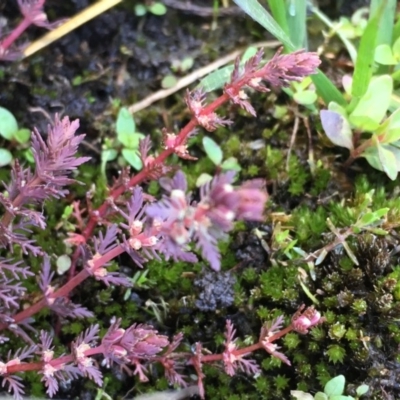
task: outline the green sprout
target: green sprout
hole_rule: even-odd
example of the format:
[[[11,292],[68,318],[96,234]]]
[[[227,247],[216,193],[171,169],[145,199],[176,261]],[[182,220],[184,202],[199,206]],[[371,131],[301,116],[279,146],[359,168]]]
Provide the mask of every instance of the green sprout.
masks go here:
[[[8,110],[6,108],[0,107],[0,136],[9,141],[14,141],[20,144],[25,144],[29,142],[30,138],[30,131],[24,128],[20,129],[18,125],[17,121],[14,115]],[[0,148],[0,167],[8,165],[12,162],[13,158],[12,154],[8,149],[4,148]]]
[[[345,378],[342,374],[333,378],[327,382],[324,388],[324,392],[317,392],[314,396],[308,393],[298,390],[291,391],[291,395],[298,400],[356,400],[368,392],[369,388],[368,386],[364,384],[359,386],[356,390],[356,397],[348,396],[343,394],[345,387]]]
[[[134,169],[139,170],[142,168],[142,162],[139,155],[138,149],[140,140],[144,138],[145,135],[136,131],[136,124],[132,115],[126,107],[122,107],[119,111],[116,123],[116,132],[117,136],[116,139],[107,138],[103,144],[102,157],[102,172],[105,173],[105,166],[107,162],[115,160],[120,152],[124,161],[133,167]]]

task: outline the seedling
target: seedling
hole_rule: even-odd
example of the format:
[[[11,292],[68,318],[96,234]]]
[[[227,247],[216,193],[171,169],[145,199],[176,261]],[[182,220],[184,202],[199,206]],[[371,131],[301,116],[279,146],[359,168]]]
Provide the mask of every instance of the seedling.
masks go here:
[[[102,170],[104,174],[105,164],[109,161],[115,160],[120,152],[124,161],[131,165],[134,169],[139,170],[142,168],[142,162],[139,156],[138,149],[140,140],[144,139],[145,135],[136,131],[136,124],[133,117],[127,108],[122,107],[119,111],[117,118],[116,125],[117,140],[106,139],[103,145],[102,158]],[[116,148],[115,147],[119,148],[119,152]]]
[[[314,396],[308,393],[302,391],[294,390],[296,391],[291,391],[291,395],[298,400],[356,400],[368,392],[369,388],[368,386],[364,384],[359,386],[356,390],[356,397],[348,396],[343,394],[345,387],[345,378],[342,374],[338,376],[333,378],[328,382],[326,384],[324,388],[324,392],[317,392]]]
[[[223,159],[223,152],[221,148],[214,140],[207,136],[204,136],[202,141],[205,153],[212,162],[217,167],[223,171],[238,171],[242,170],[235,157],[230,157],[224,160]],[[204,184],[212,179],[211,175],[206,173],[202,173],[197,180],[196,185],[198,187]]]

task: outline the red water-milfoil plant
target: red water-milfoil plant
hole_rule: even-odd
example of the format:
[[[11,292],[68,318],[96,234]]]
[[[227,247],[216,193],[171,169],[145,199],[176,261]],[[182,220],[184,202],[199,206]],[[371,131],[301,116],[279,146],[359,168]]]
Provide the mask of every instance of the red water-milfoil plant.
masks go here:
[[[147,379],[147,365],[158,361],[164,366],[167,378],[173,383],[185,384],[184,373],[186,368],[193,367],[198,374],[200,393],[204,394],[202,365],[207,362],[222,362],[230,376],[238,369],[254,375],[259,369],[246,355],[261,348],[285,362],[289,362],[274,342],[285,334],[293,330],[302,333],[322,321],[320,314],[312,308],[299,311],[288,326],[282,330],[283,317],[262,328],[259,342],[251,346],[242,348],[237,347],[232,324],[228,320],[224,353],[218,354],[206,354],[201,343],[195,343],[194,353],[180,352],[178,347],[184,336],[178,333],[172,341],[147,325],[135,325],[123,330],[118,320],[114,322],[105,336],[99,338],[97,325],[80,334],[71,346],[71,354],[55,357],[51,333],[27,334],[27,329],[36,333],[33,316],[43,309],[48,308],[61,318],[86,318],[95,314],[70,299],[71,292],[86,279],[91,277],[108,285],[131,286],[131,281],[119,271],[109,271],[109,262],[126,252],[140,268],[148,259],[159,258],[196,262],[198,256],[193,252],[198,249],[203,259],[215,270],[220,269],[220,256],[217,243],[231,231],[235,220],[262,221],[267,194],[260,179],[234,185],[234,172],[219,173],[207,184],[201,188],[198,201],[194,201],[188,192],[185,175],[167,162],[170,155],[175,154],[180,158],[193,159],[189,152],[187,141],[199,126],[211,131],[233,122],[220,117],[216,112],[217,108],[229,101],[255,115],[255,111],[243,89],[249,88],[263,92],[269,91],[265,84],[284,86],[314,72],[319,63],[318,55],[301,51],[287,55],[278,54],[266,64],[262,62],[262,50],[241,66],[237,60],[230,81],[226,84],[222,95],[208,105],[204,91],[187,92],[186,100],[193,117],[178,133],[164,131],[163,149],[158,153],[151,154],[151,140],[147,136],[139,145],[144,169],[131,177],[125,170],[110,189],[106,201],[96,210],[91,209],[88,202],[87,212],[74,202],[74,213],[80,230],[69,238],[69,242],[76,245],[69,279],[63,284],[56,282],[49,255],[35,242],[32,228],[47,229],[42,203],[48,199],[65,197],[68,192],[66,186],[75,181],[70,176],[81,164],[89,160],[85,157],[75,157],[84,135],[75,135],[79,122],[56,118],[45,142],[38,131],[33,132],[32,147],[35,164],[34,170],[23,168],[16,161],[13,166],[10,183],[5,185],[6,193],[0,195],[0,203],[5,210],[0,222],[0,246],[6,256],[0,260],[0,320],[1,342],[7,341],[9,335],[19,335],[28,345],[11,353],[0,363],[0,372],[3,382],[18,400],[24,393],[21,377],[14,374],[25,371],[37,371],[46,385],[48,395],[53,396],[57,391],[61,381],[83,376],[101,385],[102,375],[94,355],[102,355],[107,365],[117,364],[126,372],[138,375],[141,380]],[[21,252],[42,260],[42,269],[37,285],[43,294],[42,298],[30,306],[22,308],[22,301],[28,290],[21,282],[33,274],[19,257]],[[166,193],[158,200],[145,193],[139,185],[157,178]],[[22,251],[12,253],[18,247]]]

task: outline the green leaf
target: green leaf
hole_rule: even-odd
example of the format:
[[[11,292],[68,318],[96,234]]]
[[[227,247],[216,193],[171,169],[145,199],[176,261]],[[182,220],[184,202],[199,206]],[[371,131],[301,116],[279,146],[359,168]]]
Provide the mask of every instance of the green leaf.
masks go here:
[[[358,397],[359,397],[367,393],[369,389],[369,386],[365,384],[360,385],[356,390],[356,393]]]
[[[154,15],[161,16],[166,14],[167,10],[166,6],[164,4],[157,2],[150,4],[148,7],[149,12],[153,14]]]
[[[229,157],[229,158],[223,161],[221,165],[221,168],[226,171],[230,170],[237,171],[241,171],[241,167],[238,162],[238,160],[234,157]]]
[[[10,164],[13,158],[12,155],[9,150],[2,148],[0,148],[0,167],[2,167]]]
[[[398,37],[394,43],[392,49],[394,57],[398,60],[400,60],[400,37]],[[399,20],[400,22],[400,19]]]
[[[196,187],[200,187],[206,184],[212,180],[212,176],[206,173],[203,173],[197,178],[196,183]]]
[[[101,160],[107,162],[115,160],[118,154],[117,150],[113,149],[106,149],[101,152]]]
[[[288,36],[290,36],[289,26],[288,25],[287,16],[286,1],[278,0],[267,0],[272,15],[275,20]]]
[[[305,91],[296,92],[293,97],[296,102],[297,103],[301,105],[310,105],[315,103],[317,99],[317,95],[315,91],[311,90],[303,90]]]
[[[259,4],[257,0],[234,0],[235,3],[247,14],[262,26],[272,35],[286,46],[288,50],[292,51],[296,50],[294,45],[291,41],[289,37],[268,12]]]
[[[134,7],[134,11],[136,16],[140,17],[145,15],[147,12],[147,8],[142,4],[136,4]]]
[[[383,229],[379,228],[372,228],[368,230],[374,234],[379,235],[387,235],[389,232]]]
[[[22,144],[27,143],[30,139],[31,135],[31,131],[29,129],[23,128],[17,131],[14,136],[15,140]]]
[[[289,27],[289,36],[291,40],[294,45],[296,50],[307,47],[307,29],[306,21],[307,15],[307,1],[300,1],[292,0],[287,3],[288,12],[287,15],[287,20]]]
[[[326,394],[321,392],[317,392],[314,397],[315,400],[329,400],[327,395]]]
[[[139,145],[139,141],[145,137],[145,135],[141,133],[136,132],[136,125],[133,117],[127,108],[124,107],[120,109],[117,119],[116,126],[117,137],[119,142],[125,147],[129,149],[137,149]]]
[[[350,122],[359,128],[369,131],[376,130],[382,120],[385,116],[389,106],[393,89],[393,83],[392,78],[388,75],[383,75],[371,80],[371,81],[366,92],[360,100],[355,108],[352,112],[349,117]]]
[[[396,60],[393,54],[391,47],[387,44],[383,44],[376,47],[374,59],[375,59],[375,61],[383,65],[394,65],[396,64]]]
[[[71,258],[67,255],[62,255],[57,258],[56,263],[57,269],[57,273],[60,275],[62,275],[70,269],[72,263]]]
[[[300,400],[314,400],[314,398],[311,394],[301,391],[295,390],[293,390],[290,392],[291,396],[295,397],[295,399]],[[283,0],[279,0],[281,1]]]
[[[119,111],[117,118],[116,125],[116,131],[118,139],[119,141],[120,139],[120,135],[133,134],[136,130],[136,125],[134,119],[132,115],[126,107],[122,107]]]
[[[342,106],[346,106],[347,103],[341,92],[340,92],[328,77],[321,71],[317,69],[317,73],[310,76],[316,88],[318,94],[324,101],[327,105],[331,102],[335,102]]]
[[[351,128],[349,123],[346,118],[334,111],[326,110],[321,110],[320,115],[322,126],[325,132],[328,137],[335,145],[347,148],[351,151],[353,148],[353,136]]]
[[[142,168],[142,162],[137,151],[138,150],[124,148],[121,152],[123,157],[133,168],[137,170],[141,170]]]
[[[177,82],[177,78],[173,75],[167,75],[162,79],[161,84],[162,88],[166,89],[175,86]]]
[[[381,12],[377,12],[369,21],[360,40],[353,78],[352,89],[352,95],[356,105],[358,101],[366,92],[372,76],[372,70],[374,59],[375,49],[378,35],[379,19],[380,21]]]
[[[388,176],[391,180],[395,180],[397,177],[398,172],[398,168],[396,158],[393,152],[388,149],[383,145],[378,145],[377,147],[379,159],[382,166],[383,170]]]
[[[380,138],[381,143],[393,143],[400,140],[400,108],[393,112],[385,121],[379,128],[376,133],[380,134],[384,133],[383,137]]]
[[[392,38],[394,38],[393,33],[394,20],[396,15],[397,0],[384,0],[386,1],[378,0],[370,0],[370,15],[375,15],[375,13],[380,12],[382,13],[379,23],[378,35],[377,40],[377,44],[392,44]]]
[[[207,136],[205,136],[202,141],[204,149],[207,155],[215,165],[219,166],[221,163],[223,158],[223,154],[221,149],[220,147],[214,140]]]
[[[329,396],[340,395],[343,393],[345,385],[345,377],[342,375],[338,375],[327,382],[324,388],[324,393]]]
[[[388,214],[389,208],[383,208],[373,212],[368,212],[362,216],[360,220],[358,220],[356,225],[361,228],[372,224],[379,220],[384,216]]]
[[[18,124],[13,114],[8,110],[6,108],[0,107],[0,135],[6,139],[8,140],[12,140],[15,134],[18,130]]]

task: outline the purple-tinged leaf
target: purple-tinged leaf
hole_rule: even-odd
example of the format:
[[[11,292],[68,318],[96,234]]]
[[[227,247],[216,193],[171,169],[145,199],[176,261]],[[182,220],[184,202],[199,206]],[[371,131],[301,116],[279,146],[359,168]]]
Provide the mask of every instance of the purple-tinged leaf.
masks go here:
[[[350,150],[354,150],[353,141],[352,131],[349,123],[343,116],[336,112],[328,110],[322,110],[320,113],[321,122],[324,130],[329,139],[337,146],[344,147]]]

